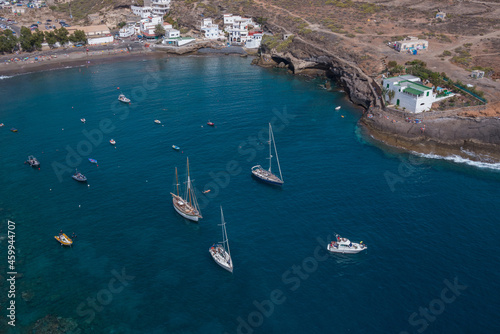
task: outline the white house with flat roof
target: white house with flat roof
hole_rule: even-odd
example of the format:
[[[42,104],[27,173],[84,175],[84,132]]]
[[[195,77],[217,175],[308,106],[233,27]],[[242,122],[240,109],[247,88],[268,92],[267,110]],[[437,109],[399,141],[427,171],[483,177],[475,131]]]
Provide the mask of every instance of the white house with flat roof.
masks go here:
[[[388,91],[394,91],[394,98],[390,101],[386,93],[386,98],[389,104],[394,104],[401,108],[405,108],[405,111],[416,113],[420,113],[431,109],[432,103],[436,102],[436,94],[433,93],[433,88],[423,85],[418,77],[411,75],[400,75],[402,76],[387,78],[383,79],[383,88]]]
[[[172,38],[180,37],[180,31],[176,29],[170,28],[169,29],[165,29],[165,38],[169,39]]]
[[[146,19],[142,19],[140,22],[140,29],[141,35],[142,35],[147,38],[155,38],[156,36],[155,31],[156,27],[158,24],[162,25],[165,30],[170,29],[172,29],[172,25],[163,21],[163,17],[161,16],[151,16],[153,17],[149,17]]]
[[[163,16],[168,13],[170,6],[171,0],[144,0],[144,6],[131,6],[131,9],[134,14],[144,19],[149,16],[154,15]]]
[[[259,48],[261,44],[263,35],[263,32],[261,31],[252,31],[248,33],[248,37],[246,41],[245,46],[247,48]]]
[[[220,37],[219,28],[218,24],[214,24],[211,18],[206,18],[202,20],[201,25],[201,29],[200,29],[204,34],[205,38],[210,39],[216,39]]]
[[[409,36],[403,40],[399,41],[397,41],[395,45],[395,49],[400,52],[416,51],[421,50],[427,50],[429,46],[428,45],[428,41],[426,40],[421,40],[416,37],[410,36]]]

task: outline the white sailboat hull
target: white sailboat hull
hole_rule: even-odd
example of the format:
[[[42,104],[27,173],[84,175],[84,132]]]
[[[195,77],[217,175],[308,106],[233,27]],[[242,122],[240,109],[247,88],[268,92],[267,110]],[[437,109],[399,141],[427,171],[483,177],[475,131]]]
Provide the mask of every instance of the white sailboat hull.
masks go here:
[[[212,246],[209,250],[210,253],[215,262],[221,267],[228,271],[232,273],[233,271],[233,267],[230,255],[224,250],[222,248],[221,253],[218,252],[216,248]]]
[[[199,216],[197,215],[190,215],[183,212],[174,205],[173,206],[174,208],[177,213],[183,217],[189,220],[193,221],[198,222],[199,218]]]

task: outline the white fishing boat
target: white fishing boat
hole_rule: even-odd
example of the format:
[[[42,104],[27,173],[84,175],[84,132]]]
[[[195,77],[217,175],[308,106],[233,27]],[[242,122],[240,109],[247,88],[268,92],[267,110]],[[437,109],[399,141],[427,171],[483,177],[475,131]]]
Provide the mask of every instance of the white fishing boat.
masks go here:
[[[28,161],[27,159],[26,163],[33,167],[40,167],[40,163],[37,159],[37,158],[32,155],[31,155],[29,156],[28,157]]]
[[[116,143],[117,142],[113,139],[112,138],[109,142],[111,143],[109,144],[115,145]]]
[[[222,227],[222,241],[218,243],[211,246],[209,250],[212,257],[217,264],[228,271],[233,272],[233,265],[231,257],[230,252],[229,244],[225,224],[222,207],[221,208],[221,222],[220,226]]]
[[[335,109],[336,111],[337,109],[337,111],[341,109],[341,106],[337,106]]]
[[[82,118],[80,119],[82,123],[85,123],[86,121],[86,119],[84,118]]]
[[[331,242],[327,247],[328,251],[332,252],[333,253],[347,253],[349,254],[358,253],[362,251],[367,249],[367,246],[362,241],[359,243],[354,243],[349,240],[350,239],[340,237],[337,233],[336,236],[336,240],[332,241]]]
[[[172,197],[173,203],[174,208],[178,214],[187,219],[196,222],[202,218],[194,191],[190,177],[189,170],[189,158],[187,158],[187,178],[185,191],[182,197],[179,192],[178,174],[177,173],[177,168],[175,168],[176,180],[176,186],[177,194],[171,193]]]
[[[159,120],[155,120],[153,121],[157,124],[161,124],[161,121]]]
[[[269,170],[264,169],[261,165],[257,165],[252,168],[252,175],[265,182],[276,185],[281,185],[284,183],[279,162],[279,160],[271,125],[269,122]],[[273,159],[272,151],[272,147],[270,146],[274,146],[274,149],[279,172],[279,177],[272,173],[272,157]]]
[[[120,94],[118,98],[119,101],[126,103],[130,103],[130,99],[126,98],[127,97],[123,94]]]

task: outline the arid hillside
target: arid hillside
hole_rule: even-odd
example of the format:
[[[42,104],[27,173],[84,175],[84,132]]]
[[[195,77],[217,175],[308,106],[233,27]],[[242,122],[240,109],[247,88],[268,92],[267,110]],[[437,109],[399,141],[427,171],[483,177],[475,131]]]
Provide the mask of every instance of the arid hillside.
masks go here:
[[[428,67],[438,72],[444,72],[453,79],[476,85],[479,90],[483,90],[488,100],[493,101],[500,100],[500,84],[492,80],[500,77],[500,0],[470,1],[446,0],[388,0],[384,1],[366,0],[362,1],[350,0],[310,0],[301,2],[290,0],[180,0],[172,2],[172,16],[176,18],[180,24],[197,30],[201,16],[219,18],[225,13],[239,14],[253,17],[264,23],[264,30],[277,34],[292,33],[297,38],[287,47],[293,50],[295,42],[305,43],[341,57],[357,65],[368,75],[374,78],[382,74],[386,69],[386,65],[391,59],[402,65],[406,62],[416,59],[426,62]],[[402,39],[406,36],[415,36],[429,41],[429,49],[416,55],[400,53],[389,47],[387,43]],[[485,70],[487,78],[479,80],[470,79],[471,69]],[[447,14],[444,19],[435,19],[438,10]]]

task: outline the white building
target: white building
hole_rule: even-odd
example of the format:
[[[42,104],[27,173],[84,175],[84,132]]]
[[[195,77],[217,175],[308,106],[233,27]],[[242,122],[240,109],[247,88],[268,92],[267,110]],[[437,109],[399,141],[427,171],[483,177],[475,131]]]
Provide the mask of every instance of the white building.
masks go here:
[[[416,53],[418,49],[419,50],[427,50],[428,48],[428,41],[426,40],[421,40],[416,37],[410,36],[409,37],[401,41],[397,41],[395,45],[395,49],[400,52],[412,52]]]
[[[135,35],[135,26],[134,24],[130,24],[125,26],[119,30],[119,37],[122,38],[126,38]]]
[[[170,6],[171,0],[144,0],[144,7],[138,6],[131,6],[131,9],[134,14],[135,15],[139,16],[143,19],[153,15],[163,16],[168,13]]]
[[[147,18],[152,15],[152,8],[147,6],[142,7],[140,6],[131,6],[131,11],[132,9],[133,14],[141,17],[141,19],[143,19]]]
[[[164,38],[162,43],[165,45],[174,46],[178,47],[181,46],[188,44],[195,41],[195,39],[191,37],[178,37],[176,38]]]
[[[180,31],[172,28],[168,28],[170,29],[165,29],[165,38],[167,38],[167,39],[180,37]]]
[[[433,92],[433,89],[422,84],[419,77],[411,75],[400,75],[402,76],[387,78],[383,80],[383,88],[389,91],[394,91],[394,98],[388,103],[395,104],[401,108],[405,108],[405,111],[415,113],[419,113],[430,110],[433,103],[437,101],[436,96]]]
[[[256,31],[252,32],[249,32],[248,35],[247,42],[246,40],[245,47],[248,48],[259,48],[261,44],[263,35],[264,34],[260,31]]]
[[[216,39],[220,37],[219,29],[218,25],[214,24],[211,18],[206,18],[202,20],[200,31],[201,30],[204,34],[205,38],[210,39]]]
[[[108,43],[112,43],[114,40],[113,36],[109,35],[110,36],[93,37],[89,37],[87,40],[89,45],[96,45]]]
[[[250,27],[259,28],[261,27],[258,24],[254,23],[252,19],[234,15],[230,14],[223,14],[224,25],[224,29],[229,35],[228,39],[230,43],[246,44],[247,40],[249,39],[249,31]],[[257,41],[252,41],[252,45],[256,44],[259,42]],[[260,40],[262,37],[260,35]]]
[[[224,22],[224,26],[226,26],[236,24],[240,25],[247,26],[251,25],[257,28],[261,27],[257,24],[253,22],[252,18],[247,18],[235,15],[229,14],[224,14],[223,17]]]
[[[172,29],[172,25],[168,23],[163,22],[163,17],[161,16],[153,16],[148,18],[140,20],[140,29],[141,35],[142,35],[147,38],[155,38],[156,36],[155,31],[156,27],[158,24],[162,25],[165,30],[170,29]]]
[[[169,11],[170,5],[171,0],[151,0],[151,4],[152,12],[153,15],[159,15],[164,16]],[[146,0],[145,3],[146,5]]]

